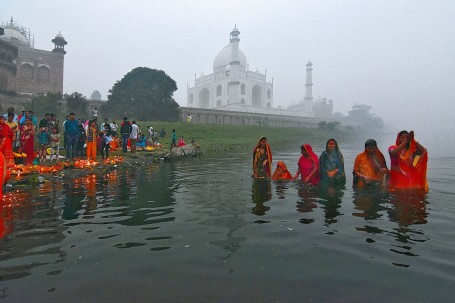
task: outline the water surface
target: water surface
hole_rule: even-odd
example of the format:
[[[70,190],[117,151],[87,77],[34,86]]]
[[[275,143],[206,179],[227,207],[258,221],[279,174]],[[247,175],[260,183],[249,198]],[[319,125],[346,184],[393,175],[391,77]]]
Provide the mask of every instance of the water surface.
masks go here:
[[[349,172],[346,187],[323,192],[291,182],[255,181],[251,179],[251,150],[239,150],[223,155],[194,158],[157,165],[138,163],[109,173],[103,177],[79,177],[69,181],[53,177],[36,188],[17,189],[0,208],[2,238],[0,242],[0,301],[9,302],[165,302],[249,302],[429,302],[454,302],[455,265],[453,255],[455,247],[454,204],[455,157],[429,147],[439,139],[434,137],[427,145],[430,155],[428,178],[431,190],[428,194],[367,191],[356,192],[351,189],[352,179]],[[294,173],[299,155],[297,147],[273,147],[275,163],[282,159]],[[362,145],[341,145],[347,172],[352,171],[353,161]],[[321,152],[325,142],[312,143],[317,153]],[[394,142],[391,135],[383,142]]]

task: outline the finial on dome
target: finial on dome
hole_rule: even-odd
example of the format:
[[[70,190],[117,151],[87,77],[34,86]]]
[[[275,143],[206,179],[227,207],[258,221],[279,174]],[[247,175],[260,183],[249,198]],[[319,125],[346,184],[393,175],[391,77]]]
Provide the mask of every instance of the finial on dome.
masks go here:
[[[230,36],[230,41],[235,40],[240,40],[239,37],[240,32],[237,27],[235,23],[235,26],[233,30],[231,31]]]

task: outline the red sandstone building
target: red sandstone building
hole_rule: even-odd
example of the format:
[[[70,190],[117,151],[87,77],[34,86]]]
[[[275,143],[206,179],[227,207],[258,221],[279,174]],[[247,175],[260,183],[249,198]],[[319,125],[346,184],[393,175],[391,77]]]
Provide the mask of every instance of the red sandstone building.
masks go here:
[[[29,98],[38,94],[55,93],[63,93],[64,56],[66,52],[64,48],[67,43],[64,38],[60,33],[52,40],[54,47],[52,51],[40,50],[34,48],[34,38],[28,29],[16,23],[11,18],[10,22],[3,23],[0,28],[0,94],[4,96],[0,99],[7,101],[12,97],[15,99]]]

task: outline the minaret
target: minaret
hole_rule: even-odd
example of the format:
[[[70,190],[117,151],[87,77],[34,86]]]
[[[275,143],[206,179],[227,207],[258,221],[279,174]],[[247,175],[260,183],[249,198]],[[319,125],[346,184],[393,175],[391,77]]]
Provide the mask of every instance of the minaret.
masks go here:
[[[64,57],[66,53],[65,49],[65,45],[67,45],[67,42],[60,31],[52,41],[54,44],[54,49],[52,50],[53,54],[53,65],[55,66],[55,70],[52,77],[53,78],[52,83],[53,81],[54,90],[63,93],[64,65]]]
[[[234,29],[232,30],[230,34],[231,56],[229,64],[225,67],[225,71],[228,76],[229,74],[229,90],[226,97],[228,103],[240,103],[240,68],[239,45],[240,38],[239,37],[240,32],[235,25]]]
[[[53,44],[54,42],[54,49],[52,50],[53,52],[62,53],[63,55],[66,54],[64,47],[67,43],[67,42],[64,38],[60,32],[59,32],[54,39],[52,39]]]
[[[238,65],[240,64],[239,53],[239,42],[240,40],[239,35],[240,33],[236,26],[236,24],[234,28],[231,32],[230,35],[231,52],[232,50],[231,56],[231,60],[230,65]]]
[[[312,92],[312,85],[313,87],[312,78],[312,69],[313,71],[312,65],[313,65],[310,59],[306,65],[306,75],[305,94],[305,101],[313,101]]]
[[[307,115],[311,115],[313,111],[313,106],[312,87],[313,85],[312,80],[312,69],[313,71],[312,65],[313,65],[310,59],[306,65],[306,80],[305,89],[304,108],[304,112],[308,113],[307,114]]]

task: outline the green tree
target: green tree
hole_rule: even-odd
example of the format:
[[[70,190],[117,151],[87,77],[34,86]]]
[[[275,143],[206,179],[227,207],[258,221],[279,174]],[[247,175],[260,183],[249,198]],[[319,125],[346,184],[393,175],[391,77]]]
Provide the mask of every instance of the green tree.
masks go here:
[[[108,100],[101,110],[112,117],[119,117],[126,116],[131,119],[143,120],[176,121],[179,119],[179,106],[173,97],[173,93],[177,90],[176,82],[163,71],[144,67],[137,67],[128,73],[119,81],[117,81],[109,92]]]
[[[319,128],[323,130],[327,128],[327,122],[325,121],[320,121],[318,124]]]
[[[382,129],[384,126],[383,120],[379,117],[378,117],[374,114],[370,113],[371,106],[364,104],[355,104],[352,109],[349,113],[349,119],[362,123],[362,124],[364,128],[373,129]]]
[[[335,130],[340,124],[340,122],[336,121],[331,121],[333,122],[328,122],[326,126],[327,130]]]
[[[35,117],[42,117],[47,113],[54,113],[58,115],[59,113],[59,103],[62,99],[62,95],[59,93],[48,93],[45,95],[46,94],[41,94],[33,98],[30,105],[32,109],[34,112]]]
[[[76,92],[71,93],[70,95],[66,94],[64,96],[65,101],[66,99],[67,110],[71,112],[73,112],[80,116],[87,116],[88,102],[87,98],[80,93]]]

